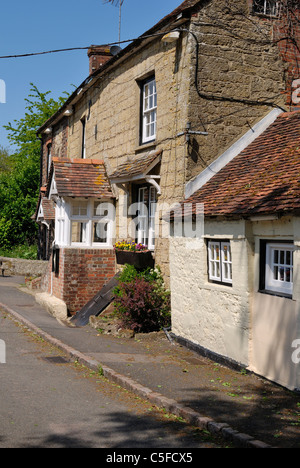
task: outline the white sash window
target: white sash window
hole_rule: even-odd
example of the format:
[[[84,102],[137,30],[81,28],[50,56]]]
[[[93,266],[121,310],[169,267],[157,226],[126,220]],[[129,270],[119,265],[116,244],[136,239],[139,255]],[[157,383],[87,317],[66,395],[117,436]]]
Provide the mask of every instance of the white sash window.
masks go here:
[[[266,260],[265,283],[265,289],[274,292],[292,295],[293,291],[293,256],[294,248],[293,244],[267,243],[266,248]]]
[[[156,136],[156,131],[157,109],[157,99],[156,82],[154,78],[153,78],[144,83],[143,88],[143,106],[142,110],[143,114],[142,143],[146,143],[155,140]]]
[[[209,280],[223,283],[228,284],[232,284],[232,264],[230,242],[214,241],[209,241],[208,246],[208,266]]]

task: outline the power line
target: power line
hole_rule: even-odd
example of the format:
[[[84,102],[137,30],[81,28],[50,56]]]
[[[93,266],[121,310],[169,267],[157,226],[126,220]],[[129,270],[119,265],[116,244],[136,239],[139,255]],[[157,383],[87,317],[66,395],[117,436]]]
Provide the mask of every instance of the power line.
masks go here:
[[[86,47],[77,47],[60,49],[38,52],[24,54],[20,54],[10,55],[0,56],[0,59],[5,59],[18,58],[34,56],[49,54],[63,52],[79,50],[87,50],[92,46],[88,46]],[[105,46],[110,46],[127,43],[138,40],[141,40],[153,37],[160,36],[167,34],[167,32],[162,32],[164,33],[158,33],[150,35],[141,36],[137,38],[129,39],[121,41],[112,42],[112,43],[105,44]]]

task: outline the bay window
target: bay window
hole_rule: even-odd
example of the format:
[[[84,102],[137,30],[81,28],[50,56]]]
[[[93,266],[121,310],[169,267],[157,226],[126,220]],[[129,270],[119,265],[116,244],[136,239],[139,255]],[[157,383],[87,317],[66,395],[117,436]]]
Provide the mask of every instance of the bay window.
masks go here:
[[[69,200],[71,201],[58,200],[56,206],[55,243],[59,246],[90,247],[104,247],[112,245],[112,241],[114,217],[114,207],[111,203],[97,200]]]

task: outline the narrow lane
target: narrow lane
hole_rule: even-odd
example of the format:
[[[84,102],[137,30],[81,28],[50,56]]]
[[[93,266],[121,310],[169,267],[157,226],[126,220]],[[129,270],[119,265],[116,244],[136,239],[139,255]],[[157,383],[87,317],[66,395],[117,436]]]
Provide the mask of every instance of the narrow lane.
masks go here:
[[[0,341],[5,344],[6,352],[5,364],[0,362],[1,397],[0,402],[0,448],[146,448],[150,449],[165,448],[184,451],[194,448],[216,448],[221,447],[209,437],[195,429],[190,427],[171,415],[166,414],[144,401],[75,363],[71,363],[56,349],[32,335],[30,331],[12,321],[5,313],[0,311]]]

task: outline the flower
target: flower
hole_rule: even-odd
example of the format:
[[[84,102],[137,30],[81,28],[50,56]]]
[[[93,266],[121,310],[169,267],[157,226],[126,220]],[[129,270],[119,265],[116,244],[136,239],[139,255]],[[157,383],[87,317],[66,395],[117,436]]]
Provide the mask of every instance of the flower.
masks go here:
[[[148,250],[147,246],[144,245],[140,243],[136,243],[133,241],[118,241],[114,246],[115,250],[119,250],[136,251],[138,252]]]

